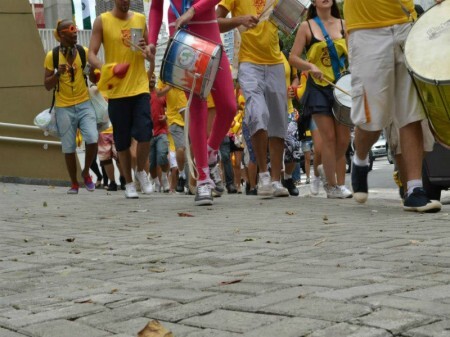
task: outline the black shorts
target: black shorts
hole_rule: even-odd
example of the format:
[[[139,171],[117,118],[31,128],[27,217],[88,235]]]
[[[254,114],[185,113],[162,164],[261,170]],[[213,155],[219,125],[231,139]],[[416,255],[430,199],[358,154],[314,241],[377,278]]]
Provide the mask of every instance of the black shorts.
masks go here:
[[[114,140],[117,151],[123,151],[128,149],[131,144],[131,136],[139,142],[149,142],[152,136],[152,129],[153,127],[150,115],[150,95],[146,93],[135,96],[114,99],[110,99],[108,103],[108,110],[113,129]]]
[[[308,77],[307,86],[304,95],[301,100],[302,105],[303,103],[305,113],[306,115],[319,114],[323,114],[333,116],[332,110],[334,102],[333,87],[329,86],[324,87],[316,85],[312,79]]]

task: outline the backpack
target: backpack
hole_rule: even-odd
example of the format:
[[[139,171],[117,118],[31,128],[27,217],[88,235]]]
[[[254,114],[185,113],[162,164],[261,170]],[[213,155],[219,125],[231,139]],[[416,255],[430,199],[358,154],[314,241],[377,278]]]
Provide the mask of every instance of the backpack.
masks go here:
[[[86,66],[86,53],[84,49],[81,45],[76,44],[76,47],[82,63],[83,76],[85,80],[86,85],[88,88],[87,78],[86,73],[85,75],[84,70]],[[53,65],[54,69],[58,69],[59,63],[59,52],[60,46],[58,46],[52,49],[52,53]],[[53,92],[53,97],[51,106],[50,111],[53,109],[55,101],[55,92],[58,91],[59,93],[59,78],[58,81]]]

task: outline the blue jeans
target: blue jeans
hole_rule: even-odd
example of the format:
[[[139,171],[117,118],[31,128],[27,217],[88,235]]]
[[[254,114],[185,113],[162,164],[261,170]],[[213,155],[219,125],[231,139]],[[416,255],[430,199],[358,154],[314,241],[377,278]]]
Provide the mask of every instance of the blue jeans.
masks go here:
[[[155,136],[151,139],[150,144],[150,157],[149,155],[150,163],[150,169],[156,168],[156,166],[160,166],[168,164],[169,140],[168,142],[167,134],[162,134]]]

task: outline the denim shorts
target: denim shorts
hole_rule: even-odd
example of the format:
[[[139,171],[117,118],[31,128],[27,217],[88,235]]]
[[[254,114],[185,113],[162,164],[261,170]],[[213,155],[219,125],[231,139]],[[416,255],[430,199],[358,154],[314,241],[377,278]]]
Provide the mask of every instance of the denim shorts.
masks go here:
[[[150,146],[150,169],[156,168],[156,166],[160,166],[168,164],[169,142],[166,134],[159,134],[151,139]]]
[[[97,143],[98,139],[98,135],[96,117],[91,101],[87,99],[87,101],[68,107],[55,107],[56,118],[58,131],[61,137],[62,151],[64,153],[74,153],[76,149],[76,133],[78,128],[80,129],[83,139],[86,144],[90,144]]]
[[[301,143],[301,148],[303,152],[310,152],[312,148],[312,140],[302,140]]]
[[[127,150],[130,146],[132,137],[138,142],[147,142],[151,140],[153,126],[150,116],[150,95],[146,93],[135,96],[114,99],[110,99],[108,105],[108,110],[110,119],[113,126],[114,141],[116,146],[117,151],[122,151]]]

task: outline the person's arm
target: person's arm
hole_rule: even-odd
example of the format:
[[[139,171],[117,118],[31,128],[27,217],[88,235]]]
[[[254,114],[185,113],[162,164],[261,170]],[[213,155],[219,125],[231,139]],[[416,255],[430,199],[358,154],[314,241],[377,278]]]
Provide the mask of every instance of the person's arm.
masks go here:
[[[148,34],[148,40],[147,38],[148,44],[146,50],[148,57],[149,57],[154,59],[156,54],[156,46],[160,29],[162,23],[163,15],[163,0],[152,0],[148,22],[149,31]]]
[[[323,74],[317,66],[309,62],[302,59],[301,56],[307,42],[307,37],[309,33],[309,28],[307,22],[303,22],[297,32],[295,40],[293,45],[291,51],[289,58],[289,63],[294,67],[300,70],[305,71],[309,71],[313,77],[318,79],[322,79]]]
[[[88,61],[91,65],[92,73],[96,69],[101,69],[103,64],[101,60],[97,56],[103,40],[103,32],[102,21],[100,15],[95,19],[94,23],[88,50]]]
[[[216,14],[218,21],[220,32],[223,33],[229,31],[238,27],[242,25],[247,28],[253,28],[257,25],[259,21],[257,17],[253,15],[248,15],[240,16],[229,18],[225,17],[228,15],[229,11],[228,9],[220,5],[216,8]]]
[[[172,89],[172,87],[168,85],[165,86],[161,89],[156,88],[156,90],[155,88],[158,97],[162,97],[166,96],[168,92]]]
[[[60,75],[65,73],[66,71],[66,64],[59,64],[57,70],[48,68],[49,66],[50,58],[52,61],[52,53],[48,53],[46,57],[45,67],[44,80],[44,84],[45,88],[49,91],[53,89],[57,84],[59,80]]]

